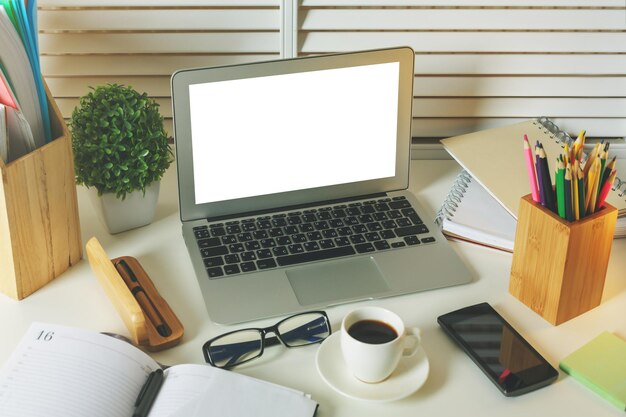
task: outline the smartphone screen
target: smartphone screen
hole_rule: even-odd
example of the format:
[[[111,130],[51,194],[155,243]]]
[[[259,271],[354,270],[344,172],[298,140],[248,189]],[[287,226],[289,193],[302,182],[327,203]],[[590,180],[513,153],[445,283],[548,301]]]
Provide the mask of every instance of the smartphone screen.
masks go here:
[[[455,311],[439,317],[438,322],[450,337],[457,342],[500,390],[507,396],[519,395],[544,386],[555,380],[559,372],[553,367],[487,303],[482,303]]]

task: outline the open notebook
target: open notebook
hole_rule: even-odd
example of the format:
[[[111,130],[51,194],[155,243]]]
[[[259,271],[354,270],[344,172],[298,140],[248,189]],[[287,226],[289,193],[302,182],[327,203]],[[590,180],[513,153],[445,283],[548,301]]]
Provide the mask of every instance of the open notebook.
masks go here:
[[[33,323],[8,361],[0,371],[0,417],[132,417],[140,410],[136,406],[136,398],[155,392],[153,404],[148,408],[147,417],[221,417],[229,416],[287,417],[312,417],[315,413],[318,404],[307,395],[299,391],[207,365],[187,364],[172,366],[164,370],[164,383],[158,388],[142,390],[151,372],[161,368],[157,362],[133,345],[109,336],[81,329],[42,323]]]

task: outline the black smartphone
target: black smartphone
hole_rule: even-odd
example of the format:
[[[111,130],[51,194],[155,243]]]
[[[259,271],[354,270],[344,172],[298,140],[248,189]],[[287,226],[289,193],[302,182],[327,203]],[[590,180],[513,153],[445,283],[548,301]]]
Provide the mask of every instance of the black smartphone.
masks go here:
[[[548,385],[558,377],[558,371],[553,367],[488,303],[481,303],[451,312],[438,317],[437,321],[442,328],[470,357],[499,389],[506,396],[517,396]]]

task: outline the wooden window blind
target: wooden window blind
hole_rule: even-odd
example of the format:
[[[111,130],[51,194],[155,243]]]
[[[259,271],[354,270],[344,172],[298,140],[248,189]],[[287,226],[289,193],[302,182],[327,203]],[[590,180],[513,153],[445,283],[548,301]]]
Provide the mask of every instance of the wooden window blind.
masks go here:
[[[218,65],[409,44],[416,52],[416,67],[413,136],[421,142],[541,116],[552,117],[566,132],[575,133],[584,128],[597,137],[626,137],[626,0],[195,0],[39,0],[39,22],[42,71],[66,119],[90,86],[113,82],[131,85],[157,99],[171,132],[170,74],[175,70],[188,67]]]
[[[160,103],[160,110],[166,120],[166,129],[172,133],[170,89],[170,76],[177,69],[204,66],[222,65],[280,58],[281,0],[145,0],[141,1],[123,0],[38,0],[38,22],[42,72],[65,118],[69,118],[80,97],[89,91],[89,87],[109,83],[119,83],[132,86],[141,92],[145,91]]]
[[[418,138],[445,137],[541,116],[552,117],[562,129],[576,134],[584,127],[592,136],[613,137],[626,137],[626,0],[516,0],[304,0],[299,3],[296,51],[299,56],[362,49],[408,45],[415,49],[415,72],[413,137]]]

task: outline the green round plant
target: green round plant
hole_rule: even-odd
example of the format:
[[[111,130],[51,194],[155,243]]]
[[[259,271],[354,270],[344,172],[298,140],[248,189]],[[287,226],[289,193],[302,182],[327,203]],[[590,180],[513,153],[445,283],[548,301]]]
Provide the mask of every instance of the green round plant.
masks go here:
[[[141,94],[129,86],[109,84],[97,87],[80,99],[80,104],[73,111],[70,124],[72,135],[76,177],[77,183],[96,188],[99,196],[105,193],[115,193],[117,198],[125,199],[127,193],[139,190],[145,192],[145,188],[153,182],[160,180],[172,161],[172,154],[163,124],[163,119],[158,109],[159,105],[145,93]]]

